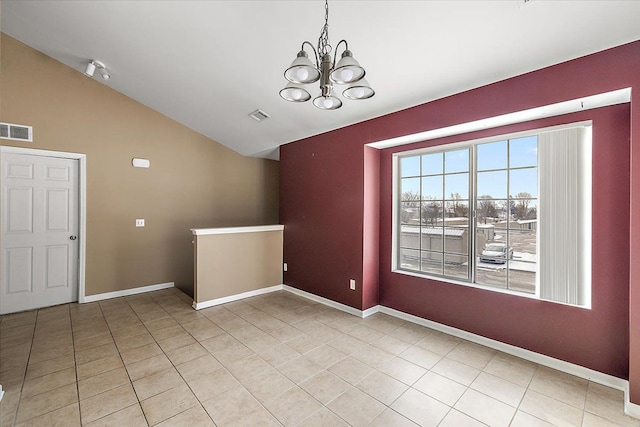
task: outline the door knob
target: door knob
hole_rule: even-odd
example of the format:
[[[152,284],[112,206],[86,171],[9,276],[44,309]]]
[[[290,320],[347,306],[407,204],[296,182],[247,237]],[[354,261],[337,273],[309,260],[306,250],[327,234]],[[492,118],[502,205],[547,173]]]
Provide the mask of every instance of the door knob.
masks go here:
[[[72,235],[71,237],[70,235],[70,240],[76,240],[77,238],[77,236]]]

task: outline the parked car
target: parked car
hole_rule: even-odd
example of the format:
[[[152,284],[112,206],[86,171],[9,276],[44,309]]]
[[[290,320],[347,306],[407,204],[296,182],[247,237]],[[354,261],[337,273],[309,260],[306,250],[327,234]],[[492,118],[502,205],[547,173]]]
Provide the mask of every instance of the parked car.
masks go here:
[[[504,264],[509,259],[513,259],[513,248],[509,247],[504,243],[489,243],[484,248],[480,257],[480,262],[494,263],[499,264]]]

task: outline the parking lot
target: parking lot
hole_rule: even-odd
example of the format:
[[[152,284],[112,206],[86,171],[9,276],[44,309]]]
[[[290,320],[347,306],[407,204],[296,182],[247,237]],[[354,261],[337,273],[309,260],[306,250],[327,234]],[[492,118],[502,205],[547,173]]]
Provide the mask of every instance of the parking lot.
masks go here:
[[[537,260],[536,251],[536,230],[510,230],[508,238],[505,230],[496,229],[493,242],[508,243],[513,250],[513,259],[508,262],[508,273],[506,264],[477,263],[477,269],[476,276],[478,283],[529,293],[535,293],[535,284]]]
[[[536,230],[510,230],[508,240],[506,230],[496,229],[492,242],[501,243],[508,243],[513,250],[513,258],[506,263],[501,264],[495,263],[479,262],[479,256],[476,265],[476,283],[499,288],[534,294],[535,290],[537,258],[536,253]],[[424,260],[421,267],[418,259],[402,259],[402,267],[418,270],[422,267],[422,272],[442,275],[442,263],[435,262],[431,263]],[[444,267],[445,276],[467,280],[468,274],[468,263],[459,264],[447,263]]]

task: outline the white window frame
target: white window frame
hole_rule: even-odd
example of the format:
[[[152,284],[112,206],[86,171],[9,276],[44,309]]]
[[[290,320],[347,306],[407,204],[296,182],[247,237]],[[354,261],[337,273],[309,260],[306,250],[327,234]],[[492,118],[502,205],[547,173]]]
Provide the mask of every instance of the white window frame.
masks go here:
[[[591,140],[591,133],[592,121],[583,121],[564,125],[539,128],[518,132],[462,141],[412,150],[397,152],[392,155],[392,181],[393,185],[392,198],[392,232],[391,271],[394,273],[448,283],[482,289],[527,298],[540,300],[539,268],[540,254],[536,274],[536,292],[532,294],[474,283],[475,278],[473,273],[469,281],[463,280],[458,280],[449,277],[402,269],[398,265],[400,227],[399,214],[401,188],[400,186],[401,180],[399,166],[401,158],[437,152],[443,152],[483,144],[545,133],[559,130],[577,128],[588,128],[587,136]],[[580,305],[563,303],[558,301],[543,300],[579,308],[591,309],[591,286],[590,275],[592,260],[589,246],[588,254],[581,266],[582,271],[588,278],[583,285],[586,296],[584,303]],[[590,243],[591,229],[591,209],[588,210],[584,231],[588,234]],[[470,203],[469,221],[474,223],[469,232],[471,242],[474,242],[475,234],[475,217],[472,218],[471,207]],[[476,188],[469,188],[470,199],[475,201],[477,197]],[[591,192],[587,193],[583,201],[586,205],[591,206]],[[475,243],[471,243],[469,248],[473,250],[470,256],[475,256]],[[591,167],[589,167],[588,184],[591,188]],[[536,250],[538,254],[540,243],[538,235],[536,239],[537,245]],[[540,199],[540,193],[536,198]]]

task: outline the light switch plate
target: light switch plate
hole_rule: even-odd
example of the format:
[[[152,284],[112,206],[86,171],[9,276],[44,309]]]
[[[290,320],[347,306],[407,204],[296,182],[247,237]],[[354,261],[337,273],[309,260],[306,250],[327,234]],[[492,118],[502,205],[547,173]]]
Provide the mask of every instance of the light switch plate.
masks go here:
[[[144,227],[145,225],[145,220],[143,219],[136,219],[136,227]]]

